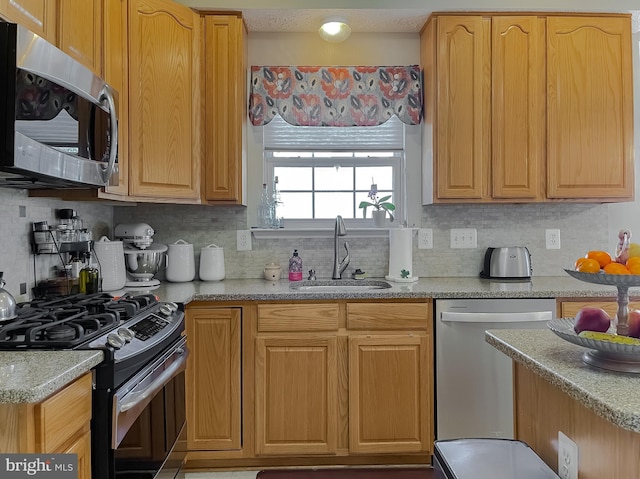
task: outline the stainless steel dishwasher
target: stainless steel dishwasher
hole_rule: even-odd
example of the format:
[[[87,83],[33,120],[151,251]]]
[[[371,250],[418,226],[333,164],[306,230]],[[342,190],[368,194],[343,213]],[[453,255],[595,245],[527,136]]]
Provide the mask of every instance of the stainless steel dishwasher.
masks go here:
[[[464,438],[500,438],[513,439],[513,397],[512,360],[485,342],[485,331],[491,329],[538,329],[547,327],[547,321],[556,317],[556,302],[553,298],[527,299],[460,299],[435,301],[436,383],[436,436],[437,440]]]

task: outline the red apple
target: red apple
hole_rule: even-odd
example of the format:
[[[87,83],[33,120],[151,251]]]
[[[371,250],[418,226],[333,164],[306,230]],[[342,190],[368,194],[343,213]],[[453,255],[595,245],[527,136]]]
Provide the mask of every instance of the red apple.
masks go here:
[[[640,310],[630,310],[628,314],[628,319],[627,321],[629,329],[628,330],[628,335],[636,338],[640,338]]]
[[[578,312],[575,319],[574,329],[577,334],[583,331],[589,331],[606,332],[610,326],[610,319],[607,313],[602,308],[588,307],[583,307]]]

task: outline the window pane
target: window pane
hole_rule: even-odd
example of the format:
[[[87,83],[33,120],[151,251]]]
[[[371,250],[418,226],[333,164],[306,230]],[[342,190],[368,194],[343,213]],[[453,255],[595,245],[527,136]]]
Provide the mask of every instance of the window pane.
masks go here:
[[[274,167],[274,177],[278,175],[278,188],[281,190],[306,190],[310,191],[312,188],[312,167]],[[308,212],[312,212],[310,208]]]
[[[356,190],[364,190],[369,191],[372,183],[372,177],[376,185],[377,183],[378,190],[391,190],[393,187],[393,168],[390,166],[373,166],[369,167],[359,167],[356,172]]]
[[[315,170],[315,190],[344,190],[353,191],[353,167],[317,167]]]
[[[285,193],[281,193],[281,203],[277,208],[277,216],[287,219],[299,219],[312,218],[312,193]]]
[[[315,218],[334,218],[338,215],[340,215],[344,218],[354,218],[353,203],[353,193],[316,193],[316,213]]]

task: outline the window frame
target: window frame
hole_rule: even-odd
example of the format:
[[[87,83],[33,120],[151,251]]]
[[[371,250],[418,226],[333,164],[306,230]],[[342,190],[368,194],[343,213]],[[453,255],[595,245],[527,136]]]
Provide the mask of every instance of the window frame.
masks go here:
[[[391,166],[393,170],[392,186],[393,192],[393,202],[396,207],[393,223],[386,219],[389,227],[405,224],[407,215],[406,198],[406,153],[405,149],[383,148],[376,148],[372,150],[355,147],[353,149],[341,148],[328,149],[295,147],[290,149],[282,148],[263,148],[264,184],[273,185],[274,179],[274,168],[286,166],[315,167],[322,167],[335,166],[337,160],[350,163],[343,166],[348,167]],[[294,219],[284,217],[284,229],[333,227],[335,223],[335,218],[322,218]],[[334,153],[371,154],[382,152],[390,152],[394,156],[386,157],[358,157],[354,155],[350,157],[310,157],[274,157],[275,152],[285,153],[288,151],[295,153],[300,152],[325,153],[330,152]],[[343,218],[347,227],[356,228],[372,228],[372,218],[362,218],[361,209],[357,208],[354,201],[354,218]],[[320,192],[334,192],[334,190],[315,190],[315,184],[311,184],[313,189],[303,191]],[[353,190],[354,200],[366,191]],[[360,201],[367,198],[363,197]]]

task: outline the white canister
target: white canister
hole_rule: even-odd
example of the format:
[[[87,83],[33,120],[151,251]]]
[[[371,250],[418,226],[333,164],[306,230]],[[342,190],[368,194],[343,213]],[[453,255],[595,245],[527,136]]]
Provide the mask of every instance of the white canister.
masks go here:
[[[223,248],[213,244],[211,244],[201,249],[199,275],[201,280],[206,281],[218,281],[224,279],[225,275],[225,268]]]
[[[112,241],[105,236],[94,242],[93,246],[100,273],[102,280],[102,291],[115,291],[124,288],[126,281],[126,275],[124,251],[122,241]]]
[[[195,277],[195,263],[193,245],[188,243],[181,239],[168,246],[166,272],[166,279],[171,282],[187,282],[192,281]]]

